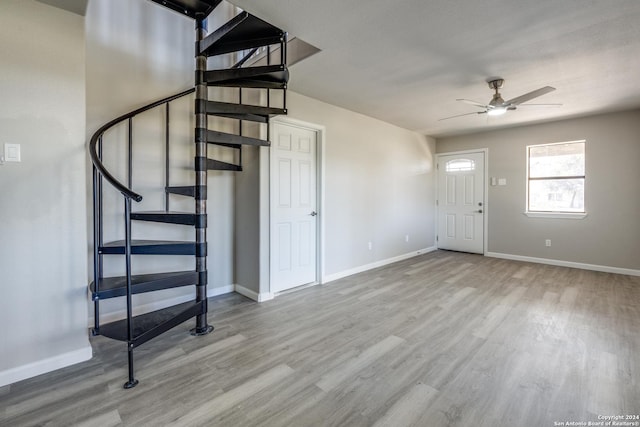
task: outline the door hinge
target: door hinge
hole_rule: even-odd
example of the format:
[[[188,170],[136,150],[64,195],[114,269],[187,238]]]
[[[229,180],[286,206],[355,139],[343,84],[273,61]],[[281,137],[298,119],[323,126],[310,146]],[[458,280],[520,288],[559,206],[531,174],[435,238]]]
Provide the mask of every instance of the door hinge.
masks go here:
[[[436,241],[439,241],[439,236],[436,236]]]
[[[436,206],[439,206],[439,200],[436,200]]]

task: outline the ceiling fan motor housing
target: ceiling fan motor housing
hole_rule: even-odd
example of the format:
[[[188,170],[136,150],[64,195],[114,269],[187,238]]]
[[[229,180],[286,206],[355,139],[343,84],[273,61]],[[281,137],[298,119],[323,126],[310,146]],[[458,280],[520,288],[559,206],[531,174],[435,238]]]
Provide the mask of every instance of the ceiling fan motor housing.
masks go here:
[[[498,106],[502,106],[505,102],[504,100],[499,93],[495,93],[497,94],[494,94],[492,99],[489,104],[490,105],[495,107]]]
[[[495,90],[495,94],[493,95],[492,99],[488,105],[495,107],[501,106],[504,104],[504,100],[501,95],[498,91],[504,84],[504,79],[498,79],[492,79],[487,82],[491,89]]]

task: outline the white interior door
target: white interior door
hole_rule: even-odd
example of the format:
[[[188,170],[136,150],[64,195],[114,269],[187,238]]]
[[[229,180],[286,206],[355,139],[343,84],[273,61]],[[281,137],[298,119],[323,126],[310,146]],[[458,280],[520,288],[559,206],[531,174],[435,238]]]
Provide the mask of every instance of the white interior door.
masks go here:
[[[311,283],[316,282],[317,262],[317,164],[317,132],[313,130],[276,122],[273,126],[271,168],[271,250],[271,292],[276,292]]]
[[[438,248],[452,250],[484,254],[484,229],[485,201],[484,196],[485,180],[485,156],[483,151],[474,153],[443,155],[438,157]]]

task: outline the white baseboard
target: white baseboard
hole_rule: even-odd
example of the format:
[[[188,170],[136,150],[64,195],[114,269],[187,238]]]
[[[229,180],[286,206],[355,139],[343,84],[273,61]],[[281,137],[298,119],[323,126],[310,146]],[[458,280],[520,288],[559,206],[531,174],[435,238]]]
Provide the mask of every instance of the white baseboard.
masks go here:
[[[143,314],[162,309],[189,301],[194,299],[192,294],[157,301],[133,307],[133,314],[134,316]],[[120,310],[108,313],[101,313],[100,319],[102,323],[109,323],[126,318],[126,308]],[[207,290],[207,297],[213,297],[233,292],[235,287],[231,284],[226,286],[211,288],[210,286]],[[89,327],[93,327],[94,321],[94,317],[92,312],[89,317]]]
[[[340,272],[324,276],[321,281],[322,284],[328,283],[342,278],[383,266],[396,262],[411,258],[420,255],[435,251],[438,248],[434,246],[428,248],[422,249],[404,254],[394,257],[378,261]]]
[[[485,256],[504,259],[529,262],[543,264],[589,270],[602,272],[636,276],[640,276],[640,270],[614,267],[590,264],[559,260],[524,256],[500,253],[492,252],[486,252]]]
[[[70,352],[24,365],[13,368],[0,372],[0,387],[33,377],[59,369],[78,363],[86,361],[92,358],[92,348],[89,346]]]
[[[236,292],[246,297],[258,302],[262,302],[270,300],[274,298],[274,294],[269,292],[258,293],[252,290],[240,285],[236,284],[234,287]]]
[[[228,285],[226,286],[213,288],[209,288],[207,294],[209,298],[234,292],[234,285]]]

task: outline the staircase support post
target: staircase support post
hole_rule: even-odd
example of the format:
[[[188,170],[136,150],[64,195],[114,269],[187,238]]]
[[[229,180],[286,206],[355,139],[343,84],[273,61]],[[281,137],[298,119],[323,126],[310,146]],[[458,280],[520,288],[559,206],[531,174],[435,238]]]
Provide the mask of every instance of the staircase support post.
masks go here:
[[[100,178],[99,174],[95,166],[93,166],[93,252],[94,262],[93,266],[94,286],[95,293],[98,293],[100,289],[100,281],[101,277],[99,263],[100,253],[100,231],[99,224],[101,220],[99,210],[99,204],[101,201],[98,194],[98,190]],[[92,335],[99,335],[100,331],[99,312],[99,300],[94,298],[94,326],[92,331]]]
[[[125,198],[125,259],[126,279],[127,291],[126,295],[127,313],[127,336],[128,358],[128,380],[123,386],[126,390],[135,387],[139,381],[135,379],[134,372],[133,347],[133,341],[134,337],[133,332],[132,293],[132,274],[131,257],[132,253],[131,230],[131,198]]]
[[[208,88],[204,77],[207,67],[207,57],[200,53],[200,43],[207,35],[206,19],[205,15],[196,15],[196,34],[195,57],[196,66],[195,79],[195,124],[196,128],[195,133],[196,156],[194,164],[196,177],[195,188],[195,215],[207,215],[207,169],[206,164],[207,148],[206,132],[208,128],[206,105],[208,98]],[[214,328],[207,323],[207,284],[208,280],[207,263],[207,234],[206,225],[200,224],[196,226],[196,269],[199,277],[196,289],[196,300],[202,304],[202,313],[196,317],[196,326],[191,331],[192,335],[204,335],[210,333]]]

